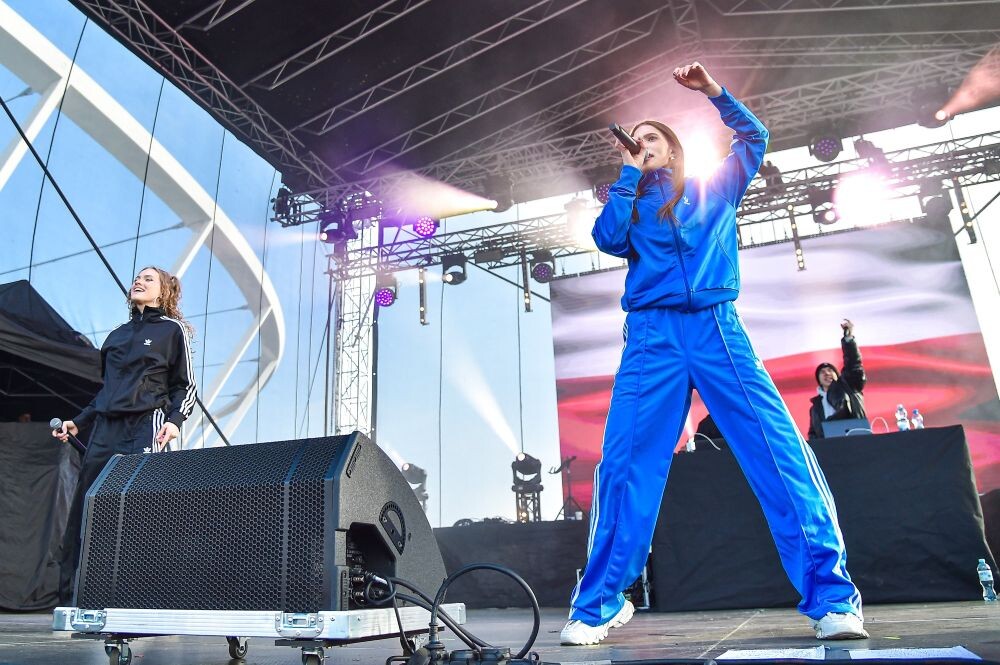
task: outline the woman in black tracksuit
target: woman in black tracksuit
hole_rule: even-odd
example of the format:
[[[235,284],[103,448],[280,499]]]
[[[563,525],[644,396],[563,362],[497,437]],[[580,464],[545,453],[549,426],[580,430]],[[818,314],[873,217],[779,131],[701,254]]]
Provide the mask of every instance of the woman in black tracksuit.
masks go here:
[[[178,308],[181,292],[179,280],[162,269],[148,266],[137,275],[129,292],[130,320],[112,331],[103,344],[101,354],[104,385],[91,402],[80,414],[52,433],[63,442],[83,428],[94,426],[83,462],[64,538],[61,565],[60,603],[66,605],[72,602],[72,587],[79,556],[83,503],[86,493],[114,454],[161,452],[178,436],[181,424],[191,413],[197,397],[190,345],[191,329]]]

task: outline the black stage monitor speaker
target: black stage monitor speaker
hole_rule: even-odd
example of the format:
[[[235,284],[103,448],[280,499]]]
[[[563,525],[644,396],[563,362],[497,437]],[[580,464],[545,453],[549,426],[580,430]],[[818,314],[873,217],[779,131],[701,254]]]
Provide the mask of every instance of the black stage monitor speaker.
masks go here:
[[[338,611],[365,607],[363,571],[404,578],[432,596],[446,575],[439,548],[415,494],[391,460],[361,433],[351,435],[165,453],[114,456],[87,494],[85,503],[82,556],[76,590],[76,606],[87,609],[120,608],[218,610],[270,610],[288,612]]]

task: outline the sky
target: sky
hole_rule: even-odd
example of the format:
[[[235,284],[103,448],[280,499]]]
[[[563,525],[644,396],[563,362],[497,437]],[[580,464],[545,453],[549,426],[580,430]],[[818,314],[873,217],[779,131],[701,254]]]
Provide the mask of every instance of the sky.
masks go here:
[[[510,462],[521,449],[541,459],[545,471],[560,464],[549,305],[537,297],[530,313],[524,312],[520,290],[469,263],[469,279],[461,285],[443,285],[435,268],[428,270],[428,326],[419,324],[416,271],[400,273],[399,301],[380,313],[378,443],[397,463],[410,462],[428,470],[428,516],[433,526],[447,526],[462,518],[514,517]],[[19,16],[69,59],[75,55],[74,71],[90,76],[175,159],[212,200],[211,214],[232,220],[273,284],[285,323],[284,356],[232,437],[234,445],[322,435],[325,391],[323,369],[327,246],[316,241],[315,225],[285,228],[267,220],[281,174],[227,132],[199,106],[63,0],[0,0],[0,17]],[[73,219],[28,155],[0,187],[0,222],[5,249],[0,255],[0,283],[26,278],[70,323],[99,346],[108,332],[127,317],[123,299]],[[104,249],[117,275],[126,282],[145,264],[173,266],[191,236],[174,211],[67,115],[52,113],[34,142],[90,233]],[[247,303],[220,261],[202,248],[184,277],[183,311],[196,328],[195,365],[200,385],[210,385],[231,352],[235,341],[252,323]],[[997,207],[990,207],[976,222],[980,242],[971,246],[960,236],[959,245],[995,375],[1000,371],[1000,292],[995,271],[1000,263]],[[936,131],[914,126],[866,136],[886,151],[995,130],[1000,124],[1000,111],[993,109],[960,116]],[[561,212],[576,195],[595,205],[589,191],[517,205],[504,213],[480,213],[443,220],[441,233]],[[0,93],[23,124],[40,98],[36,90],[19,97],[26,84],[0,58]],[[220,392],[219,405],[258,373],[258,347],[255,339]],[[556,272],[569,275],[622,264],[617,259],[592,253],[561,261]],[[553,519],[561,506],[560,476],[543,475],[542,518]],[[789,170],[815,163],[803,147],[768,156],[781,170]],[[967,194],[974,213],[1000,189],[994,184],[971,188]],[[6,117],[0,119],[0,146],[12,146],[16,133]],[[916,213],[904,206],[887,211],[888,216],[908,217]],[[496,273],[516,283],[520,269],[508,268]],[[535,283],[532,289],[547,298],[549,286]],[[854,156],[849,138],[843,157]]]

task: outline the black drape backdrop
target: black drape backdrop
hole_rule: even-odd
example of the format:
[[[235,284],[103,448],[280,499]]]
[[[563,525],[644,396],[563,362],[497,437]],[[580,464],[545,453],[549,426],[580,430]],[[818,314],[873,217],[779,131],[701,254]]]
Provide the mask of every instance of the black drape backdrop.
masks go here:
[[[833,493],[848,554],[848,568],[866,603],[974,600],[982,594],[976,573],[977,558],[985,558],[996,568],[985,540],[983,518],[965,437],[961,425],[899,433],[827,439],[811,444]],[[707,447],[675,457],[653,544],[654,583],[658,610],[680,610],[789,606],[799,599],[783,572],[762,512],[729,449],[717,450]]]
[[[25,611],[51,608],[56,605],[59,579],[58,553],[80,464],[79,455],[73,448],[54,439],[45,423],[0,423],[0,609]]]
[[[835,498],[847,548],[849,569],[866,603],[972,600],[982,597],[976,571],[978,557],[994,563],[984,536],[983,517],[963,428],[956,426],[907,432],[816,441],[813,447]],[[667,611],[795,606],[799,598],[784,573],[761,510],[733,456],[722,441],[722,451],[700,444],[696,452],[675,455],[649,562],[654,591],[653,609]],[[527,578],[542,605],[567,607],[577,569],[586,563],[587,522],[543,522],[532,524],[483,523],[435,530],[449,573],[471,562],[492,562],[507,565]],[[481,577],[461,579],[448,596],[471,607],[528,606],[517,587],[488,572]],[[1000,491],[983,499],[1000,525]]]

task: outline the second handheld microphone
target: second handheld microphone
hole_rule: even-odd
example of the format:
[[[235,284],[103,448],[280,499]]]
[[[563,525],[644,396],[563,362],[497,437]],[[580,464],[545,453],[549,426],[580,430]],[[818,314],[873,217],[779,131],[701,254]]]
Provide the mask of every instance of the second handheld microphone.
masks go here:
[[[617,123],[613,123],[608,127],[612,133],[618,140],[624,146],[628,149],[631,154],[636,155],[640,153],[641,149],[637,141]]]

